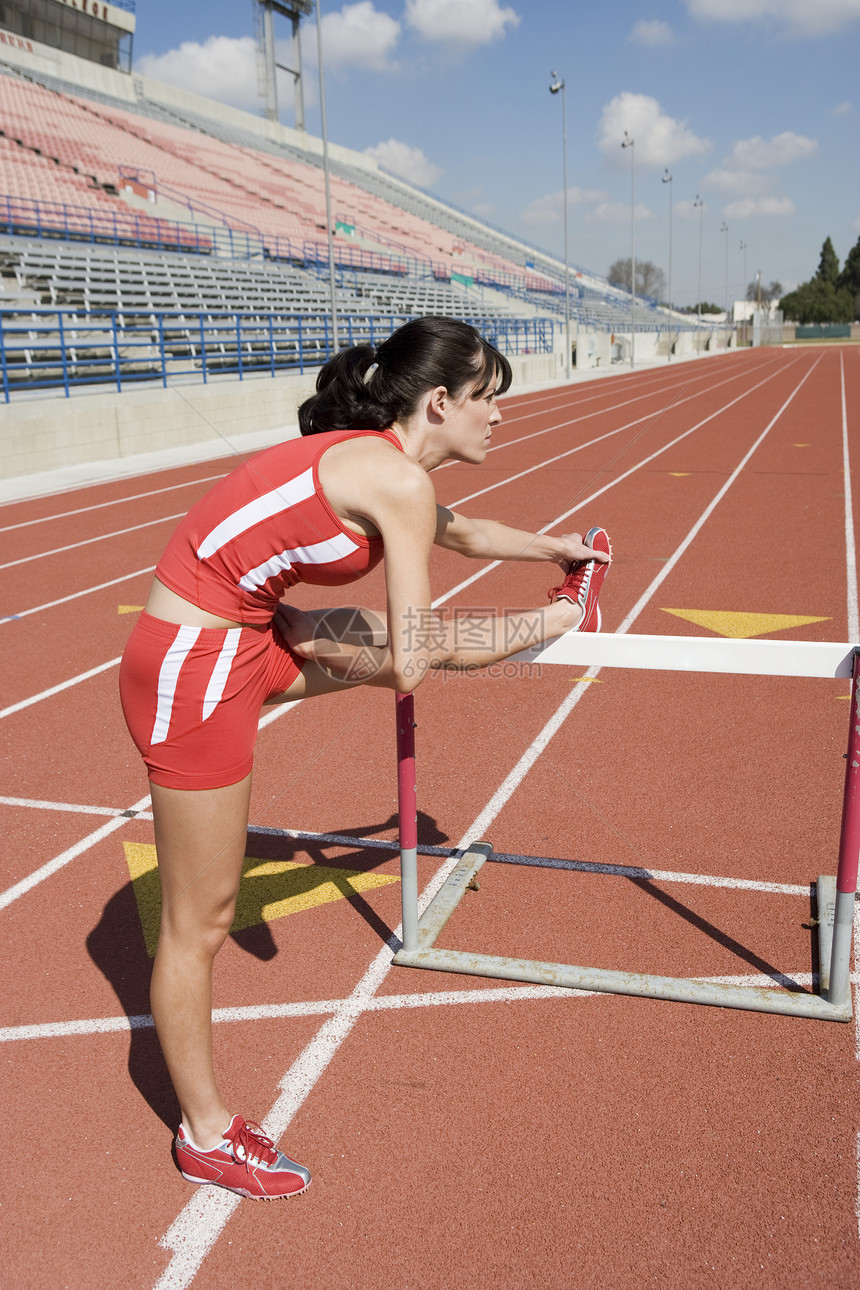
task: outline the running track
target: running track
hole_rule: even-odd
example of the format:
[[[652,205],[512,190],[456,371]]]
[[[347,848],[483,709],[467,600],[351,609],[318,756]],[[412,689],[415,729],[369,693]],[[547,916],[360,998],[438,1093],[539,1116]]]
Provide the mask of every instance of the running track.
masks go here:
[[[228,1098],[314,1171],[312,1189],[296,1202],[264,1206],[184,1183],[169,1159],[176,1110],[147,1014],[148,940],[157,911],[146,781],[123,725],[116,694],[118,658],[172,524],[231,463],[224,459],[5,506],[0,510],[3,644],[4,837],[0,899],[4,978],[0,1034],[8,1147],[2,1209],[5,1284],[14,1287],[324,1287],[328,1290],[534,1288],[856,1287],[860,1279],[858,1027],[425,973],[390,966],[399,915],[392,696],[367,690],[276,710],[262,719],[239,926],[218,959],[216,1051]],[[542,674],[429,679],[416,695],[422,888],[435,891],[463,842],[489,836],[498,854],[542,860],[540,865],[489,864],[438,941],[443,946],[596,966],[813,988],[812,881],[835,870],[848,709],[846,683],[604,670],[591,682],[549,666]],[[509,398],[485,466],[449,465],[435,475],[440,502],[530,528],[564,532],[604,523],[617,555],[603,594],[604,630],[683,635],[748,630],[806,639],[859,640],[854,534],[858,526],[860,351],[848,347],[753,351]],[[539,604],[554,572],[539,565],[478,566],[436,551],[432,579],[440,607],[498,608]],[[382,605],[379,570],[349,596]],[[332,593],[306,588],[302,604],[332,603]]]

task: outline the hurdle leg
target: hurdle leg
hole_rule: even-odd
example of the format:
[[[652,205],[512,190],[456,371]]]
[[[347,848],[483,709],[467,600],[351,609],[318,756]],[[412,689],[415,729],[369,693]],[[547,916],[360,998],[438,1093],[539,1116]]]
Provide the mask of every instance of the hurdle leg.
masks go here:
[[[860,855],[860,648],[854,648],[851,711],[846,767],[839,855],[836,884],[833,933],[830,964],[828,999],[832,1004],[843,1005],[848,1001],[850,982],[850,959],[853,934],[853,921]]]
[[[396,733],[397,747],[399,836],[401,871],[402,930],[403,949],[408,952],[416,952],[418,943],[417,811],[417,795],[415,774],[414,705],[413,696],[396,693]]]

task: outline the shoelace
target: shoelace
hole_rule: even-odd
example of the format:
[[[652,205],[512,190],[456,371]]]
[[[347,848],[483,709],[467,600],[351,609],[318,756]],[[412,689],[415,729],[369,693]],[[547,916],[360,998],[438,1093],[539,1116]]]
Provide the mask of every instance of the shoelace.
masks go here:
[[[551,603],[557,595],[564,590],[569,590],[574,589],[578,595],[583,576],[590,561],[581,561],[573,563],[563,583],[557,587],[551,588],[548,592],[548,598]]]
[[[241,1125],[230,1138],[233,1148],[234,1158],[245,1165],[246,1171],[250,1171],[250,1166],[262,1163],[272,1165],[276,1160],[278,1154],[273,1141],[264,1134],[260,1125],[255,1122],[243,1121]]]

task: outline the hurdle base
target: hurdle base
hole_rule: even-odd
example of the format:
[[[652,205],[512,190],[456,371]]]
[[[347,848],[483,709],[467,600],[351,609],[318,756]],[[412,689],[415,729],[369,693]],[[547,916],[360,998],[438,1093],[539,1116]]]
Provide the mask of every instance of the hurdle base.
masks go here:
[[[471,845],[418,922],[417,950],[400,950],[393,959],[396,965],[544,985],[589,992],[618,994],[824,1020],[848,1022],[852,1019],[851,989],[847,989],[845,1001],[835,1003],[826,998],[829,982],[836,890],[835,878],[819,876],[817,887],[820,993],[789,992],[778,987],[741,986],[707,981],[594,968],[434,948],[436,939],[470,884],[491,853],[491,843],[482,842]]]

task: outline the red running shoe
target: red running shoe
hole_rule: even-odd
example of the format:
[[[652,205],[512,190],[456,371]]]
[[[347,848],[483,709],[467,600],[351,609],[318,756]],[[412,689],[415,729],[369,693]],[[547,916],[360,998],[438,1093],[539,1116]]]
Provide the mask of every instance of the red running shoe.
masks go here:
[[[585,560],[571,563],[563,584],[550,590],[548,596],[551,602],[561,598],[566,599],[579,606],[582,616],[574,631],[599,632],[601,625],[601,612],[597,601],[610,563]],[[584,544],[594,550],[605,552],[611,557],[612,553],[608,535],[603,528],[593,526],[583,538]]]
[[[239,1116],[234,1116],[221,1142],[209,1151],[200,1150],[193,1142],[184,1126],[180,1124],[175,1143],[176,1158],[183,1177],[194,1183],[218,1185],[248,1198],[269,1200],[297,1195],[305,1191],[311,1180],[310,1171],[288,1158],[274,1146],[273,1141],[264,1135],[259,1125],[245,1121]]]

